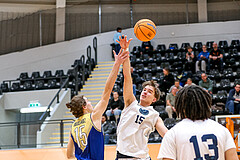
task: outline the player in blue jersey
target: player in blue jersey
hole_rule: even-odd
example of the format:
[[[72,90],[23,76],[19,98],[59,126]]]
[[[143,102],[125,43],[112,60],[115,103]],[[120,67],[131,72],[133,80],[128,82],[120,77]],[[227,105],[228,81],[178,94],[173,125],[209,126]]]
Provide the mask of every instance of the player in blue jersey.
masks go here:
[[[70,103],[65,104],[70,110],[75,117],[78,118],[72,125],[72,129],[70,133],[69,140],[67,148],[67,158],[74,158],[74,149],[75,151],[75,157],[79,160],[104,160],[104,143],[103,134],[101,131],[101,122],[102,116],[107,107],[109,99],[111,93],[116,80],[117,76],[120,66],[129,56],[129,52],[120,50],[118,56],[114,51],[115,58],[115,62],[113,66],[112,70],[106,82],[105,88],[102,95],[101,99],[95,107],[95,108],[92,107],[91,102],[88,101],[87,98],[82,95],[78,95],[73,97]]]

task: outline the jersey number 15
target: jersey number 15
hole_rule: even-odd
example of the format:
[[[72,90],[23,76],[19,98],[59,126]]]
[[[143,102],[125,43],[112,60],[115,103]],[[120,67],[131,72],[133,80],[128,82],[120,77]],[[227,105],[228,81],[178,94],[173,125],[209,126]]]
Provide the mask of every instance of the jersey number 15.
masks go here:
[[[145,118],[145,117],[138,115],[137,114],[137,119],[136,117],[135,123],[141,124]]]

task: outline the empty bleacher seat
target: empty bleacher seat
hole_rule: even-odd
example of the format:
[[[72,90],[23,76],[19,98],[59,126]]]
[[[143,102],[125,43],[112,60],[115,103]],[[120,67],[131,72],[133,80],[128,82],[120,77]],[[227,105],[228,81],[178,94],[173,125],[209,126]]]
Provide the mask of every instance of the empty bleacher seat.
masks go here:
[[[186,42],[188,43],[182,43],[180,50],[181,51],[187,51],[187,47],[190,46],[190,43]]]
[[[3,83],[2,82],[1,87],[2,92],[8,92],[9,90],[8,83]]]
[[[32,80],[33,79],[41,78],[40,73],[39,71],[35,71],[37,72],[33,72],[31,76]]]
[[[20,73],[19,80],[22,80],[29,79],[28,73],[26,72],[22,72],[24,73]]]
[[[232,40],[231,43],[230,48],[237,48],[239,52],[240,46],[240,41],[238,40]]]
[[[225,40],[221,41],[219,41],[218,47],[226,52],[227,50],[228,52],[228,42]]]
[[[48,71],[44,71],[43,76],[43,78],[49,78],[53,77],[52,73],[49,69]]]
[[[156,51],[159,53],[164,53],[166,51],[166,47],[165,44],[161,44],[157,45]]]
[[[24,89],[21,87],[19,82],[14,82],[13,84],[12,82],[11,91],[22,91]]]
[[[195,42],[193,46],[193,50],[196,51],[196,50],[201,51],[202,49],[202,44],[203,46],[202,42]]]
[[[44,80],[36,80],[35,83],[35,89],[45,89],[46,88],[44,82]]]
[[[207,41],[206,44],[207,50],[210,51],[213,47],[213,45],[214,41]]]
[[[23,85],[23,89],[26,90],[30,90],[34,89],[33,86],[32,81],[25,81]]]

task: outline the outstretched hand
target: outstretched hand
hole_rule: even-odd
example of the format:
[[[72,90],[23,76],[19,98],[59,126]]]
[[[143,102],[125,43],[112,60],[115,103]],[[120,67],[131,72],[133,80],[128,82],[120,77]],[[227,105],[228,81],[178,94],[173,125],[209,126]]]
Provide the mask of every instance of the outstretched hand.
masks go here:
[[[119,36],[119,42],[117,39],[116,42],[118,42],[120,44],[121,48],[125,50],[126,49],[128,48],[130,43],[132,40],[132,39],[131,37],[128,41],[127,38],[127,36],[125,35],[123,39],[121,38],[123,37]]]
[[[127,51],[123,51],[123,49],[119,49],[121,50],[119,52],[117,56],[116,53],[113,49],[114,56],[115,58],[115,62],[118,63],[122,64],[128,57],[129,59],[129,52]]]

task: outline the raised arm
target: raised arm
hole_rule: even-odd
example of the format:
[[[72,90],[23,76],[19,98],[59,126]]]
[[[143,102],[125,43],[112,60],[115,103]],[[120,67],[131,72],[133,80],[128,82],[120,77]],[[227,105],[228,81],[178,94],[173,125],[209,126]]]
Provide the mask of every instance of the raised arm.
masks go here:
[[[129,57],[129,53],[128,51],[124,51],[120,50],[119,54],[117,56],[115,52],[114,51],[115,61],[112,70],[110,73],[105,85],[105,88],[102,95],[101,99],[95,107],[92,114],[92,119],[97,128],[101,129],[101,121],[102,115],[106,109],[108,104],[109,98],[116,80],[119,69],[121,64]]]
[[[136,99],[133,93],[133,87],[131,74],[130,69],[130,58],[127,58],[127,60],[123,62],[123,67],[124,83],[123,94],[125,106],[124,108],[129,106],[132,102],[136,100]],[[133,39],[129,39],[129,41],[127,41],[127,36],[126,36],[122,39],[123,38],[119,37],[120,40],[119,43],[122,49],[127,50],[129,46],[130,42]]]

